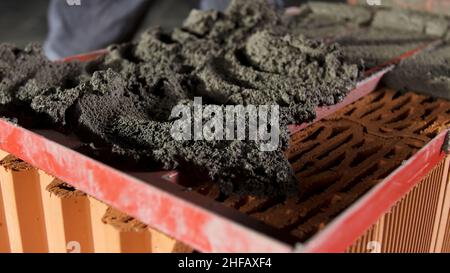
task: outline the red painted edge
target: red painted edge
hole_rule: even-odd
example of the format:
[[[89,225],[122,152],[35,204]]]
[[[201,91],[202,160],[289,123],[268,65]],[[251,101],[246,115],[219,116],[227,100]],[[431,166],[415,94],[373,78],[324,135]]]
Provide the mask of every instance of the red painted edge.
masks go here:
[[[292,252],[292,246],[277,240],[263,233],[256,231],[263,225],[232,209],[225,208],[224,206],[197,194],[186,192],[179,186],[173,183],[169,183],[162,177],[167,176],[170,172],[149,173],[145,182],[108,166],[52,141],[21,127],[0,119],[0,148],[18,157],[34,166],[71,184],[81,190],[101,200],[159,230],[201,251],[208,252]],[[240,219],[245,225],[238,223]]]
[[[293,134],[300,131],[330,115],[337,111],[367,95],[375,90],[380,81],[383,76],[395,67],[391,65],[383,68],[367,78],[358,83],[356,87],[351,91],[347,95],[342,102],[331,106],[323,106],[316,108],[316,118],[311,122],[298,125],[290,125],[289,128],[291,133]]]
[[[93,60],[101,56],[103,56],[109,51],[105,49],[101,49],[101,50],[94,51],[89,53],[82,54],[71,56],[60,60],[57,62],[69,62],[76,61],[85,62]]]
[[[343,252],[354,242],[400,199],[413,189],[414,186],[418,183],[440,162],[445,158],[445,153],[441,150],[447,131],[444,131],[429,143],[368,193],[349,208],[329,224],[325,229],[309,240],[301,251],[308,252]]]

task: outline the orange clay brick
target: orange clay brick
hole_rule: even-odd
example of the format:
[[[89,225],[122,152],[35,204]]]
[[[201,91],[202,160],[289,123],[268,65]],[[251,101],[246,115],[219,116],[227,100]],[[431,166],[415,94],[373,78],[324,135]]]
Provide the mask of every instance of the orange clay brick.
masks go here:
[[[0,185],[0,253],[9,253],[10,251],[9,240],[7,228],[6,224],[6,220],[4,212],[3,200],[1,192],[1,183]],[[8,155],[7,153],[1,150],[0,151],[0,161]]]
[[[150,234],[147,229],[146,225],[139,221],[115,209],[108,207],[101,220],[104,228],[108,246],[113,250],[117,250],[117,252],[126,253],[151,253],[151,243],[152,243]]]
[[[92,197],[89,197],[91,212],[91,218],[94,247],[95,252],[100,253],[147,253],[151,252],[151,245],[150,234],[142,227],[137,226],[133,228],[125,229],[118,224],[119,220],[113,219],[116,217],[109,211],[109,206],[98,200]]]
[[[49,175],[42,171],[39,171],[40,181],[48,241],[49,252],[54,253],[76,252],[87,253],[93,253],[93,248],[91,227],[90,216],[89,201],[86,195],[82,192],[77,190],[71,186]]]
[[[346,250],[351,253],[372,252],[369,250],[370,242],[374,245],[379,244],[380,252],[385,253],[426,253],[443,252],[445,244],[450,238],[446,238],[446,231],[448,234],[448,226],[446,226],[448,219],[450,202],[449,175],[450,156],[436,167],[410,192],[388,212],[382,216],[375,226],[370,229],[363,235],[351,246]]]
[[[164,234],[149,227],[136,219],[108,206],[102,202],[92,197],[89,197],[91,209],[91,214],[92,228],[95,252],[108,253],[186,253],[194,251],[191,248]]]
[[[1,184],[0,186],[0,253],[9,253],[10,251],[9,241],[8,232],[6,224],[6,218],[5,218],[3,202],[1,191]]]
[[[186,245],[154,229],[150,228],[148,228],[149,231],[151,235],[152,245],[152,253],[189,253],[193,251],[193,249]]]
[[[106,253],[188,253],[193,251],[191,248],[172,238],[160,232],[149,227],[136,219],[117,210],[92,197],[89,197],[91,209],[92,230],[95,252]]]
[[[0,161],[0,184],[7,227],[9,236],[10,248],[11,252],[17,253],[24,252],[47,252],[48,250],[40,188],[38,171],[28,164],[13,156],[9,155]]]
[[[447,169],[447,181],[443,199],[444,201],[442,205],[442,213],[440,214],[440,218],[438,228],[436,242],[436,247],[435,245],[436,252],[450,253],[450,170]],[[450,155],[446,160],[447,167],[450,165]]]
[[[0,150],[0,160],[4,159],[5,157],[9,155],[10,154],[2,150]]]
[[[121,253],[134,252],[177,253],[192,252],[191,248],[164,234],[159,232],[95,199],[42,171],[38,171],[23,161],[0,150],[0,157],[2,167],[0,171],[0,231],[0,253],[7,252],[50,252],[54,253],[75,252],[89,253],[93,252]],[[8,232],[7,219],[12,232]],[[4,200],[8,204],[4,207]]]

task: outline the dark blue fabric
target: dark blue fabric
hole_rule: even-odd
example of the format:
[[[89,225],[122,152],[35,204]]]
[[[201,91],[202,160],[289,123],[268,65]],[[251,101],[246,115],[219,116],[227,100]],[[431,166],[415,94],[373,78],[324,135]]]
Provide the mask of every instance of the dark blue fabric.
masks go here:
[[[48,57],[53,60],[60,59],[64,57],[88,52],[103,48],[114,43],[119,43],[131,39],[139,23],[147,11],[151,0],[52,0],[49,7],[48,16],[49,32],[44,47],[45,52]],[[208,9],[225,10],[231,0],[201,0],[199,4],[201,9],[208,10]],[[267,0],[281,7],[283,0]]]
[[[121,42],[132,37],[128,36],[134,31],[138,22],[143,17],[138,15],[144,11],[147,4],[147,0],[81,0],[81,5],[68,5],[77,1],[69,0],[52,0],[49,7],[48,16],[49,32],[44,47],[46,53],[50,59],[58,59],[66,56],[93,51],[98,49],[103,48],[112,43]]]

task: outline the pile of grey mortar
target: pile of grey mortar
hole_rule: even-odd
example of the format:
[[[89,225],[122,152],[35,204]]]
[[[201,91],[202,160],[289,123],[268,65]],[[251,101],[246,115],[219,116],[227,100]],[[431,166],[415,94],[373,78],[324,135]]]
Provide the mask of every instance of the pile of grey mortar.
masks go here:
[[[85,144],[78,150],[123,169],[134,168],[149,170],[154,168],[187,170],[192,174],[207,175],[209,179],[219,184],[222,192],[271,196],[297,193],[298,184],[294,172],[284,155],[289,139],[287,124],[311,121],[315,115],[315,106],[337,104],[354,87],[359,76],[358,66],[344,63],[341,51],[336,45],[310,40],[289,31],[278,13],[263,0],[254,1],[234,0],[225,13],[213,11],[193,11],[182,26],[168,33],[155,29],[148,31],[136,42],[110,47],[107,55],[90,63],[52,63],[43,57],[40,46],[31,45],[24,49],[5,44],[0,45],[0,115],[29,128],[50,128],[77,135]],[[180,103],[191,105],[195,96],[201,96],[206,105],[249,105],[276,104],[280,106],[282,125],[281,142],[277,151],[265,152],[260,150],[258,141],[249,140],[219,141],[176,141],[171,137],[170,128],[175,120],[169,118],[172,108]]]
[[[368,6],[363,0],[364,5],[351,6],[343,4],[337,4],[321,2],[312,2],[301,7],[297,15],[287,18],[289,28],[292,33],[300,33],[311,39],[329,38],[337,42],[341,47],[346,61],[352,63],[357,63],[362,67],[369,68],[379,65],[406,52],[417,48],[433,41],[440,40],[443,44],[434,50],[422,52],[416,56],[405,60],[384,78],[383,82],[389,87],[397,90],[414,91],[441,98],[450,99],[450,47],[448,43],[450,39],[450,20],[448,16],[394,8],[386,8],[384,4],[381,8]]]

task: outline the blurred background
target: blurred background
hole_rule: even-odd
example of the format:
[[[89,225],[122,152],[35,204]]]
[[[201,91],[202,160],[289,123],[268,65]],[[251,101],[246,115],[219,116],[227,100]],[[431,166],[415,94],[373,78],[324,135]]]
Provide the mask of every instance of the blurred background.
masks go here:
[[[49,0],[35,0],[31,1],[19,0],[0,0],[0,42],[4,42],[13,43],[21,47],[25,46],[28,42],[43,42],[46,36],[47,30],[47,11]],[[191,9],[197,6],[198,1],[194,0],[150,0],[151,6],[141,27],[141,31],[149,27],[158,25],[169,29],[175,26],[179,26],[189,13]],[[298,5],[309,1],[303,0],[285,0],[286,6]],[[327,2],[346,2],[343,0],[331,0]]]

